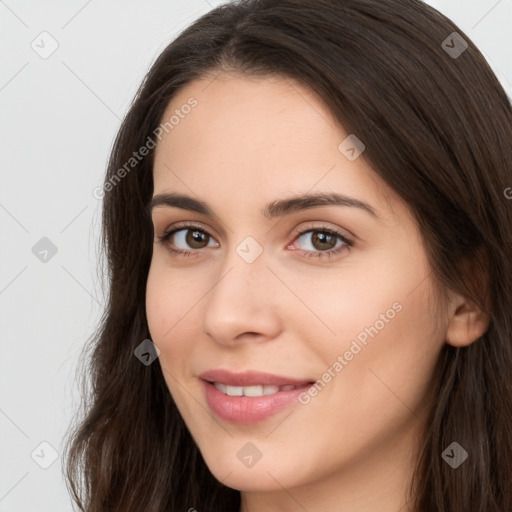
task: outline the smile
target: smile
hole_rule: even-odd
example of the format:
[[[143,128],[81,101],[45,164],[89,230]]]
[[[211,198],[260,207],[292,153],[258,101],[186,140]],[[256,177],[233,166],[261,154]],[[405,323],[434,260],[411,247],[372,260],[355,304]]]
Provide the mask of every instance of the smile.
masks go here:
[[[297,402],[299,395],[305,391],[314,384],[314,380],[301,380],[262,372],[250,371],[235,373],[222,369],[206,371],[199,376],[205,400],[209,408],[216,417],[230,423],[245,424],[251,424],[263,421],[280,412]]]

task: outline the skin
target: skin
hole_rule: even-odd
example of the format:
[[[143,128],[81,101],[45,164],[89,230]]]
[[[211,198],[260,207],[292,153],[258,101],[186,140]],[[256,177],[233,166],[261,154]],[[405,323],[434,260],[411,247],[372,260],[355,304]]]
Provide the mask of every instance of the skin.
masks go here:
[[[190,83],[173,98],[163,118],[167,119],[193,96],[199,104],[157,143],[154,165],[154,193],[180,192],[206,202],[215,213],[214,217],[167,206],[156,207],[152,213],[156,241],[147,283],[146,308],[151,337],[160,350],[159,359],[169,391],[213,475],[228,486],[242,491],[242,511],[370,511],[393,512],[409,510],[406,496],[429,403],[432,373],[442,345],[467,346],[485,332],[489,322],[472,302],[450,291],[449,302],[439,309],[426,307],[437,298],[421,236],[406,204],[385,184],[364,159],[364,152],[352,162],[337,148],[348,135],[318,96],[292,79],[272,77],[250,78],[224,72],[215,78],[209,77]],[[322,377],[365,328],[374,325],[397,302],[403,307],[363,347],[307,405],[296,403],[269,419],[252,425],[238,425],[216,418],[206,403],[198,375],[208,369],[224,368],[237,372],[251,369],[313,381]],[[322,206],[269,220],[259,212],[268,202],[308,192],[338,192],[369,203],[381,218],[377,219],[361,209],[347,206]],[[182,230],[166,246],[156,239],[177,222],[192,222],[207,234],[203,242],[189,245]],[[344,245],[338,238],[326,247],[311,239],[325,227],[335,228],[354,242],[330,257],[306,257],[305,251],[317,253]],[[250,235],[264,251],[253,263],[247,263],[235,250]],[[236,456],[247,442],[254,443],[263,457],[249,469]],[[172,248],[195,251],[192,256],[176,256],[168,251]],[[316,230],[297,236],[295,231]]]

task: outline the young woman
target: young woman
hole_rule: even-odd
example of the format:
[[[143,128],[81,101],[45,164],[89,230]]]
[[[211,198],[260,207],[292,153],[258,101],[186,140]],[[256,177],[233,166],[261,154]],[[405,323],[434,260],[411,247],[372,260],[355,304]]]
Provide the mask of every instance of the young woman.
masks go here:
[[[92,380],[92,394],[68,442],[67,477],[75,501],[84,512],[266,511],[499,512],[512,509],[512,230],[512,105],[499,82],[469,37],[434,9],[417,0],[243,0],[215,8],[192,24],[163,51],[148,73],[119,131],[104,182],[103,239],[109,271],[109,300],[85,377]]]

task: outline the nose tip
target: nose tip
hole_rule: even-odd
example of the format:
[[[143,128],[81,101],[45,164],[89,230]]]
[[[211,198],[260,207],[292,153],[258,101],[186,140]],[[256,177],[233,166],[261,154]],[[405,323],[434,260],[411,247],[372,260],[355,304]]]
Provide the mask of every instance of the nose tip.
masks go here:
[[[277,336],[280,326],[278,314],[279,309],[274,300],[277,294],[272,294],[269,280],[276,279],[264,264],[257,264],[255,259],[251,265],[239,259],[222,278],[217,281],[204,303],[203,329],[206,334],[218,343],[231,344],[242,341],[263,341]]]

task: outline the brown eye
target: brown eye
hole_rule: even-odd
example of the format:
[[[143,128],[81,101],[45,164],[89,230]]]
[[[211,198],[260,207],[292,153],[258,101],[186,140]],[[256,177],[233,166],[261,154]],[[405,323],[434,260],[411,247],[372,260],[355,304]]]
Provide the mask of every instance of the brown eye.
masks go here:
[[[327,256],[329,257],[338,253],[345,248],[350,248],[354,243],[337,231],[326,227],[320,227],[297,232],[297,240],[302,238],[306,240],[304,251],[306,257],[322,257]],[[309,247],[307,246],[309,242]]]
[[[163,244],[173,253],[178,253],[187,254],[204,249],[209,246],[219,246],[215,243],[210,244],[210,242],[214,242],[212,237],[205,231],[194,226],[181,226],[177,228],[169,230],[161,236],[157,237],[159,242]]]

